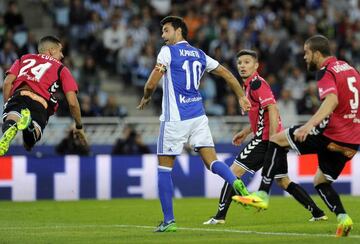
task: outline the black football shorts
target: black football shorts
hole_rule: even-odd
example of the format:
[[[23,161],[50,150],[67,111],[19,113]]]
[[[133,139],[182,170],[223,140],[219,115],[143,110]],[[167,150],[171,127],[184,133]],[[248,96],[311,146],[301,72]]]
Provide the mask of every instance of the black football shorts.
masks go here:
[[[255,137],[245,146],[243,150],[239,153],[234,161],[234,163],[241,167],[247,171],[253,174],[257,171],[263,167],[265,156],[268,146],[269,141],[265,141]],[[287,175],[288,171],[288,167],[286,157],[284,158],[286,159],[281,161],[281,165],[277,165],[277,171],[275,174],[275,178],[281,178]]]
[[[350,160],[354,156],[358,149],[359,145],[344,143],[335,141],[325,136],[321,133],[317,134],[309,134],[304,142],[299,142],[294,140],[294,131],[302,125],[298,125],[290,128],[286,130],[286,135],[290,145],[298,154],[318,154],[318,159],[319,167],[324,174],[327,180],[331,181],[331,182],[336,180],[345,166],[346,162]]]
[[[42,104],[34,100],[27,96],[22,96],[18,93],[20,92],[15,92],[13,96],[8,100],[4,106],[3,117],[3,121],[6,117],[9,112],[17,114],[20,116],[21,110],[27,108],[30,110],[32,120],[36,126],[41,127],[38,129],[41,129],[41,133],[42,133],[46,126],[48,121],[49,116],[47,111]]]

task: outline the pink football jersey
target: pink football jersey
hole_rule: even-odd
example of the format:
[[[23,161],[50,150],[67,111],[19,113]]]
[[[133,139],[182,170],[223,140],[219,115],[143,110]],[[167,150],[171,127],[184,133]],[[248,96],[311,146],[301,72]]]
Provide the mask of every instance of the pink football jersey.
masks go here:
[[[7,72],[16,76],[16,78],[11,89],[10,94],[11,95],[20,87],[25,84],[29,86],[33,91],[47,100],[52,102],[53,108],[56,111],[57,103],[56,98],[52,96],[59,88],[65,93],[72,91],[78,92],[78,87],[73,77],[67,67],[66,67],[59,61],[45,54],[27,54],[16,60]]]
[[[274,97],[270,87],[266,81],[257,73],[254,74],[245,81],[245,88],[247,97],[251,103],[251,108],[248,114],[252,130],[255,136],[259,137],[263,140],[269,140],[269,125],[270,127],[268,110],[265,108],[270,104],[276,104],[276,101]],[[281,120],[279,117],[279,122],[277,132],[282,130]]]
[[[337,60],[335,57],[330,57],[324,62],[323,67],[317,74],[319,95],[321,100],[331,93],[336,94],[338,98],[338,105],[330,116],[329,122],[324,131],[324,135],[336,141],[338,141],[353,144],[360,144],[360,123],[359,102],[360,80],[360,76],[357,70],[344,61]]]

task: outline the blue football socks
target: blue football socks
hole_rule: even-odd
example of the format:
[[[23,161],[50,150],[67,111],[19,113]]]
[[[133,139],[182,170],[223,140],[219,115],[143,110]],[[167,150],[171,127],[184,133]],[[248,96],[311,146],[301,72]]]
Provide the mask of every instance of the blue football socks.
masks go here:
[[[210,166],[210,170],[221,177],[232,186],[234,182],[237,178],[236,177],[231,171],[230,169],[224,162],[216,160],[217,161],[213,161]]]
[[[173,208],[172,200],[173,192],[173,184],[171,174],[172,168],[162,166],[158,166],[158,191],[161,204],[164,217],[164,222],[167,223],[174,219]]]

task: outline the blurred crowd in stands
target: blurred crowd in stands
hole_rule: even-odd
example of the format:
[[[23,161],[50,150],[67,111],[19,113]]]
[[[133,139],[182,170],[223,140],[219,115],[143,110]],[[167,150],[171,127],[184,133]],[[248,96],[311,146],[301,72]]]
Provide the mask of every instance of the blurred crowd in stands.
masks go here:
[[[152,153],[149,146],[144,142],[141,133],[138,132],[135,127],[129,126],[131,125],[126,125],[123,129],[122,133],[112,146],[110,154],[115,155],[132,155],[147,154]],[[60,155],[75,154],[85,156],[89,156],[93,155],[93,153],[88,145],[84,146],[80,141],[74,134],[74,126],[70,126],[67,130],[65,136],[61,140],[55,147],[55,152]],[[185,150],[189,153],[192,153],[191,148],[187,146]]]
[[[236,53],[243,48],[252,48],[258,51],[260,59],[260,73],[270,84],[278,100],[280,111],[284,119],[301,114],[313,114],[319,103],[314,75],[306,73],[303,58],[303,43],[306,38],[317,33],[324,34],[330,39],[333,54],[360,69],[360,0],[294,0],[290,1],[274,0],[194,0],[190,1],[174,0],[54,0],[31,0],[42,5],[43,13],[50,15],[57,33],[64,45],[64,62],[72,71],[80,86],[81,108],[84,116],[118,116],[123,117],[127,115],[127,109],[119,105],[116,98],[120,94],[109,94],[100,97],[101,85],[108,81],[100,76],[100,71],[127,87],[141,91],[156,61],[156,55],[163,44],[159,22],[166,15],[178,15],[184,17],[189,29],[188,41],[225,65],[239,78],[236,68]],[[21,54],[36,51],[36,39],[31,31],[27,27],[17,2],[9,1],[0,11],[0,76]],[[206,108],[209,115],[240,115],[238,103],[232,93],[228,91],[225,82],[211,75],[206,75],[200,89],[205,101]],[[160,111],[161,88],[154,96],[156,106]],[[59,110],[59,116],[67,116],[66,105]]]

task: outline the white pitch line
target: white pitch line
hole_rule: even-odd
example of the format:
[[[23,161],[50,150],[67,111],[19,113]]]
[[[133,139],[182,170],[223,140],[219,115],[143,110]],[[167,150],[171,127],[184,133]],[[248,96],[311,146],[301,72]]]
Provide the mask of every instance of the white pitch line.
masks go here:
[[[201,228],[179,227],[176,229],[190,231],[215,232],[235,233],[248,234],[267,235],[272,236],[295,236],[316,237],[335,237],[334,235],[326,234],[304,233],[280,232],[273,232],[244,230],[228,229],[223,229]],[[59,225],[55,226],[36,226],[14,227],[0,227],[0,231],[17,230],[31,230],[52,229],[59,229],[94,228],[132,228],[149,229],[153,229],[156,227],[152,226],[130,225]],[[360,239],[360,235],[350,235],[346,238]]]
[[[274,232],[267,232],[253,231],[249,230],[249,231],[244,230],[228,229],[221,229],[201,228],[193,228],[183,227],[179,227],[176,229],[182,230],[195,231],[216,232],[236,233],[247,234],[271,235],[280,236],[307,236],[312,237],[316,236],[317,237],[335,237],[335,235],[325,234],[302,233],[298,233]],[[155,228],[152,226],[147,226],[127,225],[117,225],[117,227],[124,228],[130,228],[128,227],[137,228],[142,228],[146,229]],[[360,235],[351,235],[351,233],[348,237],[360,239]]]

